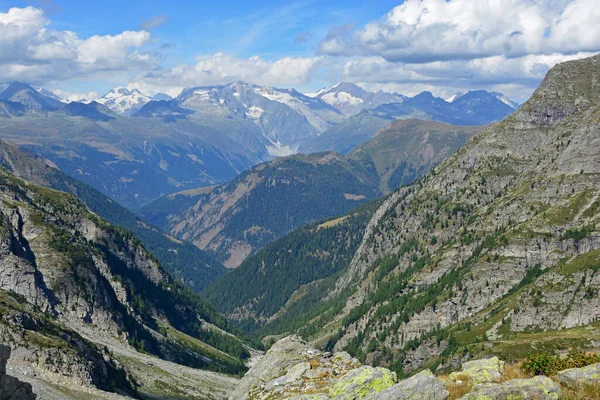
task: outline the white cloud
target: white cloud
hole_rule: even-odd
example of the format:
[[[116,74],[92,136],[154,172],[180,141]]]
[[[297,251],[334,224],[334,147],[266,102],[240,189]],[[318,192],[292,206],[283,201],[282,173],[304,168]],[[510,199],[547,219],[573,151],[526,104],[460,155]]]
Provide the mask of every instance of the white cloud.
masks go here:
[[[360,57],[347,62],[340,68],[341,80],[358,83],[370,90],[397,91],[407,95],[413,95],[425,90],[431,91],[438,96],[450,95],[458,91],[485,88],[489,90],[501,91],[519,100],[526,99],[543,78],[549,69],[560,62],[590,56],[594,53],[579,53],[571,55],[556,54],[546,55],[529,55],[517,58],[508,58],[504,56],[495,56],[466,61],[460,60],[442,61],[414,64],[391,62],[377,56]]]
[[[283,57],[272,62],[256,56],[245,59],[239,58],[232,54],[218,53],[210,55],[198,56],[196,65],[180,65],[170,69],[149,73],[133,85],[142,89],[147,93],[164,92],[171,94],[177,92],[186,87],[196,86],[225,84],[237,81],[267,85],[295,85],[309,82],[316,70],[326,63],[326,58],[321,56],[313,57]]]
[[[391,62],[419,63],[453,60],[469,60],[494,56],[519,57],[530,55],[570,54],[586,51],[591,52],[600,50],[600,11],[596,0],[574,0],[569,2],[561,0],[406,0],[403,4],[394,8],[383,20],[367,24],[364,28],[352,33],[330,34],[320,45],[320,52],[332,55],[362,55],[379,56]]]
[[[48,29],[50,23],[43,10],[33,7],[13,8],[4,13],[0,13],[0,79],[25,81],[31,83],[66,80],[74,78],[90,76],[99,73],[148,70],[156,69],[158,64],[154,57],[140,51],[140,48],[151,41],[150,33],[143,31],[126,31],[117,35],[93,36],[86,39],[80,38],[73,32]]]
[[[95,100],[101,96],[97,92],[93,91],[86,93],[74,93],[65,91],[58,89],[51,91],[55,94],[61,98],[70,102],[77,101],[90,101]]]

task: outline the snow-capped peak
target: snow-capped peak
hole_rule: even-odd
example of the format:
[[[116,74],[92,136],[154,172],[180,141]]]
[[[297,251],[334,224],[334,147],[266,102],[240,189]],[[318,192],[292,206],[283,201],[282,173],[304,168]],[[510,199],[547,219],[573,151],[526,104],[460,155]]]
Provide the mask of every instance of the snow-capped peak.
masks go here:
[[[451,103],[457,100],[465,94],[461,92],[458,92],[453,95],[445,99],[446,102]]]
[[[496,97],[496,98],[512,108],[515,109],[519,108],[519,104],[510,100],[507,96],[502,93],[496,92],[492,92],[491,94]]]
[[[124,115],[132,115],[153,99],[143,94],[137,89],[130,89],[122,87],[120,88],[115,88],[100,98],[96,100],[99,103],[104,105],[116,113]]]
[[[63,103],[68,103],[69,101],[61,97],[55,93],[48,90],[42,87],[36,89],[38,93],[39,93],[44,96],[57,100]]]

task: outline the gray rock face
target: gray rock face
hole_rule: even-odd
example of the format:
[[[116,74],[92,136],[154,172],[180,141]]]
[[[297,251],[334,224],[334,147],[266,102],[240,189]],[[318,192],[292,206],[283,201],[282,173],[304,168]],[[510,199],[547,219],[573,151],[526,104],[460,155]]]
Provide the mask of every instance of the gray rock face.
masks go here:
[[[462,364],[462,371],[450,374],[449,379],[452,381],[463,380],[460,378],[466,378],[473,384],[478,384],[495,382],[499,382],[501,379],[501,375],[504,370],[504,362],[498,359],[498,357],[492,357],[494,358],[470,361],[469,361]]]
[[[11,352],[10,347],[2,345],[0,345],[0,399],[5,400],[35,400],[38,396],[32,392],[32,386],[28,383],[22,382],[16,378],[6,375],[6,364]]]
[[[371,400],[411,400],[415,399],[424,400],[444,400],[449,397],[449,393],[442,382],[435,377],[429,370],[425,370],[410,378],[400,382],[366,399]]]
[[[310,346],[299,336],[295,335],[284,338],[274,344],[269,350],[257,363],[254,367],[250,369],[242,379],[239,385],[231,396],[230,400],[239,400],[248,399],[250,390],[254,387],[266,384],[283,375],[288,368],[306,360],[318,353],[315,349]],[[271,387],[278,386],[273,383]]]
[[[587,384],[600,383],[600,364],[596,364],[580,368],[575,368],[561,371],[556,375],[560,383],[572,389],[578,389]]]
[[[508,399],[531,400],[557,400],[562,398],[562,394],[557,384],[547,377],[538,376],[531,379],[521,379],[513,380],[500,384],[490,384],[480,385],[472,392],[462,397],[461,400],[501,400]]]

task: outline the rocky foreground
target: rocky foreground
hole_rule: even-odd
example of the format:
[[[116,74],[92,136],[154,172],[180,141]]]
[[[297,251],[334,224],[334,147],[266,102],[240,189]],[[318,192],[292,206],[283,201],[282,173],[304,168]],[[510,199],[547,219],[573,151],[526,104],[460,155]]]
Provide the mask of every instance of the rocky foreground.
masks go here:
[[[540,375],[529,379],[503,379],[504,362],[495,357],[488,359],[465,362],[461,371],[454,372],[445,378],[437,378],[427,369],[405,380],[398,380],[395,373],[385,368],[362,365],[357,359],[344,352],[331,353],[317,350],[297,335],[293,335],[278,341],[271,348],[244,377],[230,400],[272,400],[276,399],[315,400],[335,399],[340,400],[366,399],[371,400],[401,400],[408,399],[431,400],[445,400],[451,396],[450,390],[463,387],[461,399],[475,400],[526,399],[562,399],[564,390],[571,392],[582,389],[587,385],[600,383],[600,364],[559,372],[555,380]],[[470,393],[464,393],[467,387]]]
[[[0,345],[0,399],[5,400],[34,400],[38,397],[32,392],[32,386],[28,383],[23,382],[16,378],[6,374],[6,365],[11,353],[10,347],[4,345]]]

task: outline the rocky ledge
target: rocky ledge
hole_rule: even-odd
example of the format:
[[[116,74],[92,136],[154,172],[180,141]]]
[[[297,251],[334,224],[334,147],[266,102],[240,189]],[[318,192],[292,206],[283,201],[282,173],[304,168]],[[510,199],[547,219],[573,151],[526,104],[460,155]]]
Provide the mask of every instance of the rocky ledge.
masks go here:
[[[324,400],[328,399],[345,400],[365,399],[370,400],[444,400],[451,396],[447,388],[463,385],[472,389],[460,399],[468,400],[521,399],[554,400],[564,398],[560,386],[571,389],[590,384],[600,384],[600,364],[578,369],[573,369],[560,372],[557,377],[557,382],[541,375],[530,379],[513,379],[502,382],[504,363],[496,357],[488,359],[465,362],[461,371],[455,372],[443,380],[434,376],[428,369],[404,380],[398,380],[395,373],[385,368],[365,366],[345,352],[332,353],[319,351],[298,336],[294,335],[285,338],[274,344],[271,348],[246,375],[230,399],[235,400],[267,400],[282,399],[305,400]]]
[[[10,347],[4,345],[0,345],[0,399],[5,400],[34,400],[38,397],[33,393],[31,384],[20,381],[16,378],[6,375],[6,365],[11,353]]]

